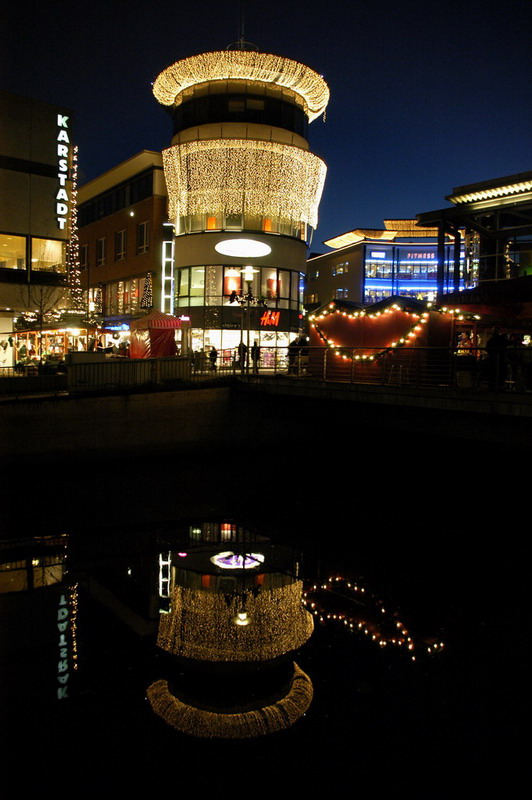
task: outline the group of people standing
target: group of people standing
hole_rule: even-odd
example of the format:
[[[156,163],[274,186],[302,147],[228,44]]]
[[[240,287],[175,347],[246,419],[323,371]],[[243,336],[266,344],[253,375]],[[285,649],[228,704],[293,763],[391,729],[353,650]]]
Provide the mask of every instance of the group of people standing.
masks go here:
[[[478,377],[481,382],[484,377],[488,384],[488,388],[493,391],[509,388],[524,390],[532,383],[532,348],[524,347],[521,334],[514,332],[506,334],[496,326],[489,332],[477,334],[465,331],[460,334],[456,349],[460,370],[467,367],[471,370],[479,368]]]
[[[206,369],[207,359],[209,363],[209,371],[216,372],[218,367],[218,350],[213,345],[207,353],[202,349],[194,352],[192,356],[192,364],[194,372],[201,372]],[[248,346],[242,341],[235,350],[233,356],[233,366],[236,371],[238,369],[244,372],[248,364]],[[261,355],[261,349],[256,338],[253,345],[250,349],[251,361],[253,374],[258,375],[259,371]]]

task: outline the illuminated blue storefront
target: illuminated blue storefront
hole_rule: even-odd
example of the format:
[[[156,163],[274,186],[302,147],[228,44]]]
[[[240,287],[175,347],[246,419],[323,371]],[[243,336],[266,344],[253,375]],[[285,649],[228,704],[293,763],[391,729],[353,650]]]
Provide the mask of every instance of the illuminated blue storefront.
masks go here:
[[[382,244],[364,243],[363,297],[365,303],[372,303],[394,295],[408,296],[420,299],[435,299],[437,291],[437,243],[418,245],[407,243]],[[453,291],[453,245],[445,245],[445,291]],[[464,254],[462,250],[460,259],[462,265]],[[465,288],[461,278],[460,289]]]

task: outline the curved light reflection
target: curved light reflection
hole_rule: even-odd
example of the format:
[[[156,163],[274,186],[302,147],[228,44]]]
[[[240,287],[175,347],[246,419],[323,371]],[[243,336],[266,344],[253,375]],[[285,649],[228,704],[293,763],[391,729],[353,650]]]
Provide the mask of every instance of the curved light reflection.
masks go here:
[[[258,553],[236,554],[232,551],[224,551],[211,557],[211,562],[222,569],[251,569],[260,566],[264,561],[264,555]]]

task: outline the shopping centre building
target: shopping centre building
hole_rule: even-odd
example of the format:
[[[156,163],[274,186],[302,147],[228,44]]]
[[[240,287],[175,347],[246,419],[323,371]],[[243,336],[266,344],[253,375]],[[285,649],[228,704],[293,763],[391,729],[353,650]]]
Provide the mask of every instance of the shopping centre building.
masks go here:
[[[325,164],[308,149],[307,125],[325,111],[330,93],[324,80],[309,68],[289,59],[245,49],[228,50],[189,57],[170,66],[157,77],[153,89],[156,99],[172,112],[173,136],[170,147],[162,152],[169,203],[169,218],[175,229],[173,258],[164,260],[161,311],[191,318],[191,345],[194,350],[217,348],[222,364],[231,361],[239,344],[260,343],[262,364],[269,366],[301,330],[305,265],[309,238],[317,223],[317,212],[326,173]]]

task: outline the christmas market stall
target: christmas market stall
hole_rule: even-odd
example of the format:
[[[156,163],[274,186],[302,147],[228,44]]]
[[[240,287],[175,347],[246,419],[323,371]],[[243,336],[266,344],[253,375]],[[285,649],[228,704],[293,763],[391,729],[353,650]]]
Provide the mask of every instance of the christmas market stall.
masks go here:
[[[57,369],[65,359],[68,353],[94,350],[96,345],[98,330],[96,326],[79,320],[72,324],[64,321],[54,324],[45,324],[42,328],[20,329],[13,332],[15,368],[21,371],[29,371],[37,369],[39,365],[44,366],[49,370]]]
[[[153,358],[174,356],[178,354],[178,347],[176,339],[176,331],[180,331],[184,323],[179,318],[154,310],[145,316],[130,323],[130,358]]]
[[[459,309],[436,308],[431,304],[409,298],[395,296],[370,306],[363,307],[343,301],[333,301],[310,315],[310,343],[309,374],[330,380],[391,383],[432,382],[446,383],[451,379],[454,354],[454,343],[459,327],[475,324],[474,315],[462,314]]]

